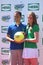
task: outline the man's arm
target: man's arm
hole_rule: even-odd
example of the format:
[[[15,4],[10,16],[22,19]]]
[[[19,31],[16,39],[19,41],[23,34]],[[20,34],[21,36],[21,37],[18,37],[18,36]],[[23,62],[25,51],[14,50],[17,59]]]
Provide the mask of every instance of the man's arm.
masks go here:
[[[11,42],[14,42],[14,40],[9,37],[11,36],[7,34],[6,39]]]

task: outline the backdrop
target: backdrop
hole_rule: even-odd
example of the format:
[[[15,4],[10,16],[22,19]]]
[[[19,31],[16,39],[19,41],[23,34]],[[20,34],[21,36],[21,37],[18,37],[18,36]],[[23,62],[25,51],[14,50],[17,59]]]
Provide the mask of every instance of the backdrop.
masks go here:
[[[32,11],[36,13],[38,23],[40,28],[39,37],[39,42],[37,43],[38,47],[39,51],[38,49],[39,53],[39,59],[38,57],[39,62],[39,65],[42,65],[43,63],[43,0],[0,0],[0,65],[9,65],[10,59],[10,51],[9,46],[10,48],[10,44],[6,39],[6,35],[8,28],[8,27],[10,24],[14,24],[14,15],[15,11],[19,10],[20,11],[22,12],[22,16],[21,21],[23,24],[27,24],[27,16],[30,11]]]

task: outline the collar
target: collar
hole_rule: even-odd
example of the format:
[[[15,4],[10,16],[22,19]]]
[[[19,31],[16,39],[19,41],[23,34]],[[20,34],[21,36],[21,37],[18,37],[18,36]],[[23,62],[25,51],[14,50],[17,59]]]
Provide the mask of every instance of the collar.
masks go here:
[[[19,27],[22,23],[21,22],[18,26],[15,22],[15,26]]]

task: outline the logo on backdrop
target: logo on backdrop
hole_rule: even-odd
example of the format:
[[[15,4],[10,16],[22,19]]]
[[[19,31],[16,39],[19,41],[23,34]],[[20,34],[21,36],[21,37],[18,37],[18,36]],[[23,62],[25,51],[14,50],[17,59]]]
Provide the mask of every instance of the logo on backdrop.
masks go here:
[[[10,51],[10,49],[8,48],[1,48],[1,54],[4,55],[9,55]]]
[[[11,42],[7,41],[8,40],[4,37],[3,36],[2,41],[3,43],[8,44]]]
[[[2,59],[2,64],[4,65],[8,65],[7,64],[9,65],[9,61],[8,59],[4,59],[3,61]]]
[[[36,16],[37,20],[39,17],[37,14]]]
[[[1,26],[1,33],[7,33],[8,27],[9,26]]]
[[[2,21],[7,22],[9,22],[10,18],[11,18],[10,15],[5,15],[7,16],[2,16]]]
[[[39,9],[39,3],[28,3],[28,10],[31,11],[38,11]]]
[[[11,11],[11,4],[1,4],[1,11]]]
[[[18,5],[14,5],[15,10],[22,10],[24,8],[24,4],[16,4]]]
[[[21,20],[21,22],[24,22],[25,21],[25,17],[26,16],[22,15]]]

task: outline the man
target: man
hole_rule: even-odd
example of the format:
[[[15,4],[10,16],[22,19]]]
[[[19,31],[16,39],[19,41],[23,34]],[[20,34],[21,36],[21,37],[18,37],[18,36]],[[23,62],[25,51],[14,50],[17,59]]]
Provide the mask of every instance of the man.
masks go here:
[[[20,22],[21,18],[21,12],[17,11],[16,11],[14,15],[15,23],[15,25],[10,25],[8,29],[7,35],[6,39],[7,37],[7,41],[8,40],[12,43],[10,44],[11,56],[11,65],[18,65],[16,64],[20,65],[23,65],[22,55],[23,45],[23,41],[22,41],[18,43],[14,40],[14,34],[19,31],[21,31],[25,32],[25,28],[26,26]]]

